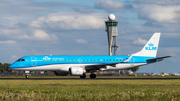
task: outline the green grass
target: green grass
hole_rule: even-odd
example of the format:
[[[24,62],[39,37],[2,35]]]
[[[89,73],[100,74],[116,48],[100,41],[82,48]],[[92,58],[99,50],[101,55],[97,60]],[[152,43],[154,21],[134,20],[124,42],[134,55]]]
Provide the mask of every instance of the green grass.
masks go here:
[[[0,100],[19,100],[24,101],[31,100],[35,101],[42,100],[50,100],[48,101],[56,100],[81,101],[81,100],[85,101],[89,100],[94,101],[106,100],[111,101],[120,100],[125,101],[129,100],[134,101],[175,101],[175,100],[179,101],[180,99],[180,80],[0,80]]]

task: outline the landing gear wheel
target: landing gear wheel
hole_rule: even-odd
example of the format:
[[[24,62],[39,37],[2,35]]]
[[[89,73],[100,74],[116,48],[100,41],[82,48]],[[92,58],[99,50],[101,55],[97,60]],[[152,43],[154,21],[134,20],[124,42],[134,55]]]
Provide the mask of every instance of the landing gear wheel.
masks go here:
[[[90,78],[93,79],[97,78],[96,77],[96,74],[90,74]]]
[[[80,78],[86,78],[86,74],[82,74],[84,75],[80,76]]]
[[[24,76],[27,78],[25,79],[29,79],[29,75]]]

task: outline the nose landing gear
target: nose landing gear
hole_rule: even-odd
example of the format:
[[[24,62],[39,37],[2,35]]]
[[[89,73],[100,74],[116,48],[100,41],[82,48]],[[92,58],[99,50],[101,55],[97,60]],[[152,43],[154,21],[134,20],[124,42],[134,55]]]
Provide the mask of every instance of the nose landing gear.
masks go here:
[[[25,78],[28,79],[29,79],[30,71],[25,71]]]
[[[29,75],[25,75],[25,78],[28,79],[29,79]]]

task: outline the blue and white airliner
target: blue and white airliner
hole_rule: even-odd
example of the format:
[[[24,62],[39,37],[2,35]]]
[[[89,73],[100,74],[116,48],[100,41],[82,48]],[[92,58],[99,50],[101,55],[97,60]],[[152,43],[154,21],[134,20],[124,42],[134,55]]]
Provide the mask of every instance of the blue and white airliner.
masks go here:
[[[128,55],[122,55],[108,56],[110,55],[94,56],[89,55],[85,56],[73,56],[61,55],[57,55],[53,56],[53,55],[33,56],[26,56],[22,57],[16,61],[11,65],[10,65],[9,69],[13,70],[22,71],[54,71],[55,74],[60,76],[69,75],[67,74],[74,76],[80,76],[80,78],[86,78],[86,73],[91,73],[89,78],[96,78],[96,75],[93,73],[98,71],[117,70],[128,69],[145,65],[156,62],[158,62],[166,58],[170,57],[171,56],[157,57],[156,58],[160,36],[161,33],[155,33],[143,48],[142,50],[134,54]],[[29,78],[28,74],[27,76],[26,74],[26,78]]]

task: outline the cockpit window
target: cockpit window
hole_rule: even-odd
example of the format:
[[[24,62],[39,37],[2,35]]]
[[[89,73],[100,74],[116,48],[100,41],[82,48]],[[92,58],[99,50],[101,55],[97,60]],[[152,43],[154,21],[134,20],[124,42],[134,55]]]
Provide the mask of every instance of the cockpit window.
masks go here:
[[[25,59],[21,59],[21,61],[25,61]]]
[[[22,60],[20,59],[16,60],[18,61]]]
[[[25,59],[19,59],[16,61],[23,61],[24,63]]]

